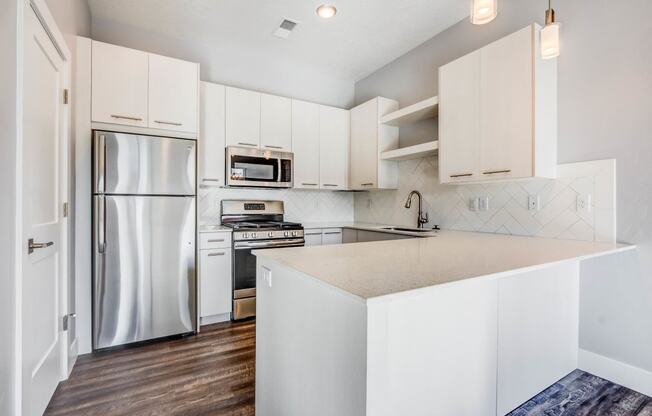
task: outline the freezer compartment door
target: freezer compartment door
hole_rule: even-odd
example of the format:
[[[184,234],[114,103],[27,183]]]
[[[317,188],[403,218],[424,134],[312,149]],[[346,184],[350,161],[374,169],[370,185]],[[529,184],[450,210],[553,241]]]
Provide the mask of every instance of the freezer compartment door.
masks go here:
[[[169,138],[100,131],[94,133],[94,193],[99,194],[177,195],[195,195],[196,161],[196,144],[195,140]]]
[[[93,347],[98,349],[177,334],[192,332],[196,329],[195,197],[127,196],[94,196],[94,248],[93,295]]]

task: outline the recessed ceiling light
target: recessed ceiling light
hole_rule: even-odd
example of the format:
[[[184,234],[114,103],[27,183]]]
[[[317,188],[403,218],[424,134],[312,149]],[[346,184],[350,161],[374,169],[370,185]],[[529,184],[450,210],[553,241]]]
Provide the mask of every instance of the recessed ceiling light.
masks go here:
[[[336,15],[337,11],[336,7],[334,5],[330,4],[324,4],[319,6],[316,10],[317,15],[322,18],[327,19],[332,17]]]

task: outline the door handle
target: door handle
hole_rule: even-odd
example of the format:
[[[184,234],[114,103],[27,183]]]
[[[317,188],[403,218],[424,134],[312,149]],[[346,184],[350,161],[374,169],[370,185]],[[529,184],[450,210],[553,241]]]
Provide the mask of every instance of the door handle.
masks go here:
[[[240,142],[238,142],[239,145],[255,147],[258,147],[258,145],[250,143]]]
[[[96,193],[104,193],[105,189],[106,157],[106,139],[104,134],[100,134],[97,139],[95,151],[96,161],[95,165],[96,169],[95,175],[96,181]]]
[[[265,145],[263,146],[267,148],[278,149],[282,149],[284,148],[280,146],[270,145]]]
[[[458,174],[450,175],[451,178],[468,177],[470,177],[474,175],[471,173],[464,173],[462,174]]]
[[[142,121],[142,118],[130,116],[119,115],[115,114],[111,114],[111,117],[114,118],[119,119],[123,119],[135,121]]]
[[[182,126],[182,123],[170,121],[156,120],[154,120],[155,123],[162,124],[177,126]]]
[[[98,249],[98,253],[103,254],[105,253],[106,244],[105,235],[105,223],[106,205],[104,196],[98,196],[97,217],[97,222],[98,226],[97,233]]]
[[[52,246],[55,243],[51,241],[46,243],[35,243],[33,238],[28,239],[28,254],[32,254],[36,249],[40,249]]]
[[[511,169],[505,169],[501,170],[487,171],[483,172],[484,175],[488,175],[504,173],[510,173],[511,171]]]

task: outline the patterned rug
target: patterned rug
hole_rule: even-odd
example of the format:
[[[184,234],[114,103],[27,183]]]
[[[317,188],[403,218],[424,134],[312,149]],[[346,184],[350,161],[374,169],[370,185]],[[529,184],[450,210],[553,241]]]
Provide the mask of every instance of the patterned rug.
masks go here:
[[[567,376],[528,401],[517,409],[511,412],[508,416],[652,416],[652,398],[588,373],[576,370]]]

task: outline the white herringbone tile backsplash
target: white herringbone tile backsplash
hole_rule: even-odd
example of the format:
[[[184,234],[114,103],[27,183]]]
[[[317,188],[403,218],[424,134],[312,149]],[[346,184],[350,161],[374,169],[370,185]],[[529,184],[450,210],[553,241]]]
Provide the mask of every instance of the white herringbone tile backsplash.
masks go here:
[[[352,222],[354,217],[354,197],[352,193],[327,191],[284,189],[280,190],[223,188],[200,188],[198,194],[198,211],[200,219],[200,224],[207,224],[220,223],[220,200],[225,199],[248,199],[271,200],[281,200],[285,202],[285,217],[286,221],[305,222]]]
[[[447,229],[583,240],[612,240],[614,236],[609,227],[615,222],[615,208],[612,204],[614,189],[605,189],[604,183],[613,183],[613,170],[609,162],[589,162],[574,164],[560,165],[560,177],[554,180],[536,179],[476,185],[439,185],[437,161],[436,157],[404,161],[399,163],[399,190],[358,193],[355,197],[355,221],[412,226],[416,225],[416,200],[410,209],[403,208],[410,190],[419,190],[424,198],[424,208],[430,219],[428,226],[438,225],[443,229]],[[468,207],[470,198],[489,196],[489,211],[472,212]],[[576,209],[577,195],[591,195],[591,208],[588,212]],[[528,195],[539,195],[541,207],[539,211],[528,211]],[[596,214],[607,219],[596,229]]]

